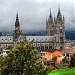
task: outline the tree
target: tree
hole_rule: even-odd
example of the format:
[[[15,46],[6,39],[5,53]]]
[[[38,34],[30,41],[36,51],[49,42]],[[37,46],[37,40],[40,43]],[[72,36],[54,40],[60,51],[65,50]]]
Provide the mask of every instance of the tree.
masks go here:
[[[53,67],[54,65],[54,69],[55,69],[55,65],[57,58],[57,56],[54,56],[52,59],[52,60],[54,63]]]
[[[70,66],[71,67],[75,67],[75,54],[73,54],[72,56],[71,54]]]
[[[19,45],[18,43],[14,49],[9,50],[9,54],[8,52],[7,56],[5,56],[1,57],[0,61],[1,67],[1,73],[4,73],[5,70],[5,74],[6,75],[6,74],[7,72],[8,74],[7,75],[9,75],[9,74],[12,75],[24,75],[22,74],[27,75],[45,75],[46,71],[45,67],[44,66],[39,59],[36,58],[38,53],[37,50],[32,50],[32,44],[27,42],[21,41]],[[5,66],[5,69],[3,69],[3,66]]]
[[[8,75],[9,74],[8,69],[6,63],[6,56],[2,56],[4,57],[0,57],[0,69],[1,75]]]
[[[3,56],[0,58],[1,70],[2,75],[6,75],[7,73],[7,75],[12,74],[13,69],[12,68],[12,62],[14,59],[14,55],[11,50],[10,50],[8,54],[5,56]]]
[[[6,49],[12,50],[13,49],[13,45],[12,44],[8,44],[7,46],[6,44]]]
[[[57,56],[54,56],[52,59],[54,62],[55,63],[57,59]]]
[[[67,64],[67,57],[65,56],[62,60],[63,64]]]

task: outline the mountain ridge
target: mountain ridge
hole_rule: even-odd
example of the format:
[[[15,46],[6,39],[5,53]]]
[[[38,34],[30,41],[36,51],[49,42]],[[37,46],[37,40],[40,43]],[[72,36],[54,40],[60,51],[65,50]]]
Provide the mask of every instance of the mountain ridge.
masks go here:
[[[43,31],[39,31],[27,32],[22,31],[24,32],[21,33],[27,36],[45,36],[46,35],[46,31],[42,30]],[[75,40],[75,30],[65,30],[65,38],[69,40]],[[10,32],[2,32],[4,33],[0,32],[0,36],[3,35],[12,35],[14,33]]]

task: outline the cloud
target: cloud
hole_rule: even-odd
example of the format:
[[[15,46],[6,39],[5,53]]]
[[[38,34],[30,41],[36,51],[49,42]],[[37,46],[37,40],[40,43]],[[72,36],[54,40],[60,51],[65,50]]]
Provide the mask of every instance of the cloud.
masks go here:
[[[19,15],[19,19],[21,27],[21,30],[26,31],[35,30],[39,31],[37,30],[45,30],[45,26],[46,28],[45,23],[46,19],[48,19],[50,10],[51,7],[52,15],[55,16],[56,16],[58,11],[58,6],[60,3],[61,12],[63,16],[64,14],[65,18],[65,23],[66,29],[71,28],[71,27],[75,28],[74,13],[74,0],[0,0],[0,32],[3,31],[12,31],[14,30],[15,22],[16,14],[18,10]]]

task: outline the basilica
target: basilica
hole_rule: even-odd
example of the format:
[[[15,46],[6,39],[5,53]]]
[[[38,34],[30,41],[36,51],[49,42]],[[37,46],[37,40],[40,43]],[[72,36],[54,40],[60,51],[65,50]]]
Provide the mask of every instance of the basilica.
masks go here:
[[[65,24],[64,26],[65,21],[64,17],[61,13],[60,9],[59,7],[57,14],[57,16],[55,17],[52,16],[51,9],[50,12],[48,19],[46,21],[46,35],[44,36],[28,36],[22,35],[21,31],[20,30],[20,24],[18,14],[18,12],[16,16],[15,27],[15,32],[14,30],[13,35],[1,35],[0,38],[0,48],[4,48],[3,47],[8,44],[13,44],[15,48],[15,46],[16,44],[21,42],[21,41],[26,39],[28,41],[26,42],[31,42],[33,47],[33,48],[38,50],[38,52],[44,51],[48,51],[56,49],[60,50],[64,50],[65,48]]]

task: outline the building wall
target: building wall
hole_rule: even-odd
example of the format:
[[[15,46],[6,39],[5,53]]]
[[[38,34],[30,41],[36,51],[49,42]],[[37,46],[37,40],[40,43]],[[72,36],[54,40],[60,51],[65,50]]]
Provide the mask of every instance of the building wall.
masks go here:
[[[51,61],[54,56],[58,56],[57,57],[56,63],[61,63],[62,57],[62,52],[58,50],[56,50],[52,52],[41,52],[42,56],[42,60],[50,60]]]
[[[0,36],[0,43],[9,43],[13,42],[13,36],[9,36],[5,35],[7,36]]]

